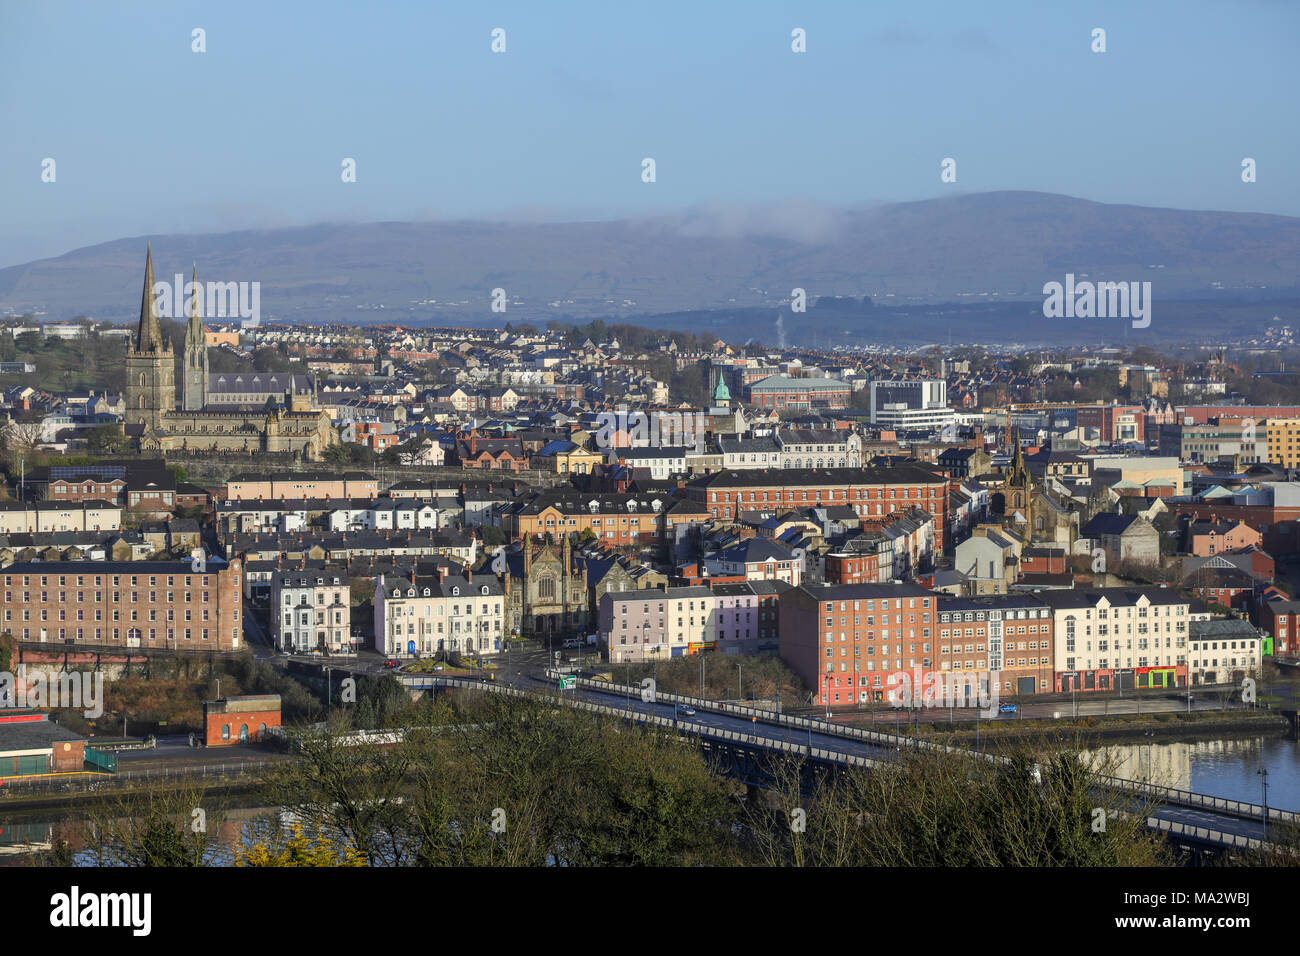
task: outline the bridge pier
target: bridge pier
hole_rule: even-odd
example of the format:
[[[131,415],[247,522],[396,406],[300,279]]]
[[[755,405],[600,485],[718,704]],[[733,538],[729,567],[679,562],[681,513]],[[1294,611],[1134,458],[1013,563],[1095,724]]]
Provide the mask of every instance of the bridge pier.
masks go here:
[[[1282,714],[1287,719],[1289,728],[1288,733],[1288,738],[1293,741],[1300,740],[1300,713],[1296,710],[1283,710]]]

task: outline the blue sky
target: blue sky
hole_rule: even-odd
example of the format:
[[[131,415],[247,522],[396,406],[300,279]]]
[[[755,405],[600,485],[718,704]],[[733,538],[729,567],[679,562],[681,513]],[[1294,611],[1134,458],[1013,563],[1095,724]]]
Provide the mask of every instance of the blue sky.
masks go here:
[[[298,225],[324,221],[463,218],[571,220],[675,212],[704,202],[757,203],[800,200],[836,205],[929,198],[956,191],[1035,189],[1107,202],[1300,215],[1299,3],[1281,2],[837,2],[593,3],[272,2],[21,2],[0,0],[0,266],[126,236]],[[1249,155],[1258,163],[1258,182],[1242,184],[1239,163]],[[940,183],[942,158],[957,159],[957,183]],[[792,54],[790,32],[797,26],[807,33],[807,53]],[[357,161],[357,183],[339,180],[344,157]],[[641,182],[641,159],[656,159],[657,182]],[[1094,27],[1106,29],[1107,53],[1090,51]],[[506,53],[492,54],[490,31],[506,30]],[[206,30],[207,53],[190,51],[194,27]],[[41,183],[41,161],[55,159],[57,182]]]

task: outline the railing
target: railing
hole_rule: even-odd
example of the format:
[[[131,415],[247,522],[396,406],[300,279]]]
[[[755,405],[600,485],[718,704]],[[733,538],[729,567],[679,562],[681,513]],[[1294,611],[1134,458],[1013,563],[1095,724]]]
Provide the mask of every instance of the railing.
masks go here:
[[[562,702],[568,706],[587,711],[667,728],[686,730],[698,737],[734,743],[742,743],[774,750],[811,756],[820,759],[844,763],[855,766],[870,767],[878,763],[865,757],[825,748],[819,748],[771,737],[710,728],[694,724],[684,726],[676,719],[583,700],[562,698]],[[461,686],[519,697],[533,697],[537,695],[502,685],[483,682],[468,678],[434,676],[429,679],[429,683],[451,686]],[[599,682],[588,682],[604,687],[610,686]]]
[[[682,704],[725,715],[758,717],[765,723],[810,730],[821,734],[855,739],[891,750],[906,746],[926,751],[977,757],[1007,766],[1010,759],[901,736],[839,725],[811,718],[793,716],[705,699],[655,691],[655,702]],[[1124,778],[1100,776],[1097,782],[1108,788],[1160,799],[1163,803],[1212,810],[1251,820],[1266,818],[1263,806],[1178,789],[1150,785]],[[714,729],[693,724],[686,728],[696,737],[744,743],[784,752],[794,752],[856,766],[870,767],[880,763],[869,758],[845,752],[795,743],[770,737]],[[677,720],[627,709],[572,699],[566,703],[580,709],[662,726],[680,726]],[[641,687],[575,677],[575,686],[612,696],[624,694],[640,699]],[[531,696],[527,692],[466,678],[431,677],[428,683],[483,688],[516,696]],[[1300,813],[1268,808],[1268,822],[1300,824]],[[555,682],[568,669],[551,668],[545,670],[546,677]],[[1184,827],[1221,835],[1226,839],[1246,840],[1220,831]]]
[[[1211,810],[1240,818],[1261,821],[1265,819],[1265,810],[1264,806],[1179,789],[1150,784],[1125,778],[1098,776],[1098,783],[1117,790],[1158,798],[1164,804]],[[1300,824],[1300,813],[1268,807],[1267,818],[1269,823]]]
[[[84,760],[102,772],[116,773],[118,759],[116,755],[98,750],[87,746],[84,750]]]
[[[206,764],[172,768],[163,768],[129,771],[112,774],[89,771],[65,774],[53,774],[3,778],[3,784],[0,788],[0,802],[7,797],[46,794],[94,792],[98,791],[128,789],[132,784],[144,781],[171,780],[201,780],[248,776],[259,772],[275,760],[259,760],[230,764]]]
[[[1187,839],[1195,839],[1243,849],[1258,849],[1266,845],[1263,841],[1241,835],[1228,833],[1210,828],[1193,826],[1155,817],[1147,817],[1147,827]]]
[[[821,734],[858,740],[890,749],[905,746],[925,751],[976,756],[1006,765],[1009,759],[898,735],[866,730],[816,719],[775,713],[766,710],[699,698],[656,691],[655,700],[687,705],[715,713],[757,718],[762,722],[814,731]],[[1173,788],[1151,785],[1125,778],[1101,776],[1099,782],[1114,789],[1150,795],[1160,799],[1163,803],[1216,811],[1246,819],[1264,820],[1264,806]],[[631,685],[577,678],[578,686],[608,694],[629,693],[638,699],[642,688]],[[1269,808],[1267,815],[1269,822],[1300,824],[1300,813]],[[548,677],[558,673],[551,667],[547,672]]]

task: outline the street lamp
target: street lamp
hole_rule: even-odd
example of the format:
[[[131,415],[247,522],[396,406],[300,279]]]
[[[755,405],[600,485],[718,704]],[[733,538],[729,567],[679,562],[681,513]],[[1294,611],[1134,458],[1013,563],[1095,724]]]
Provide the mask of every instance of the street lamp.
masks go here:
[[[1152,786],[1152,767],[1151,767],[1154,730],[1146,730],[1145,735],[1148,739],[1147,784],[1149,792]]]
[[[1267,839],[1268,833],[1269,815],[1268,800],[1267,796],[1268,792],[1268,781],[1267,783],[1268,772],[1266,768],[1261,767],[1256,773],[1262,777],[1263,797],[1263,807],[1264,811],[1263,818],[1263,834],[1265,839]]]
[[[743,664],[737,662],[738,672],[738,698],[736,699],[743,701]]]

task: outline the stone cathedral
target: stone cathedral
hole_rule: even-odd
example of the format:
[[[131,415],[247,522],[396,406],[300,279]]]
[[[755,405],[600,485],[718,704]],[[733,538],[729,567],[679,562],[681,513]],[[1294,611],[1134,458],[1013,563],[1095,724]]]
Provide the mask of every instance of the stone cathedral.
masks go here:
[[[293,453],[303,460],[319,461],[324,449],[339,441],[329,414],[317,406],[314,394],[290,394],[287,409],[208,404],[209,362],[202,315],[202,295],[197,292],[187,299],[188,318],[178,400],[174,351],[163,335],[154,283],[151,249],[147,249],[140,321],[136,337],[125,359],[127,369],[125,427],[127,436],[136,439],[142,452],[192,451],[214,451],[258,453]],[[197,291],[197,269],[192,276]]]

